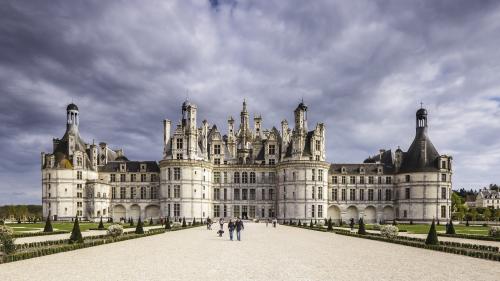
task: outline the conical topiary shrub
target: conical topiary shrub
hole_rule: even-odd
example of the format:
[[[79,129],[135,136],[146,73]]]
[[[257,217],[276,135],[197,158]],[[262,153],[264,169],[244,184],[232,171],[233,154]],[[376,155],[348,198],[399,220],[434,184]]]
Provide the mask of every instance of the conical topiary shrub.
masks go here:
[[[397,222],[396,219],[393,219],[393,221],[392,225],[397,226]]]
[[[150,218],[149,225],[153,225],[154,223],[152,218]]]
[[[165,224],[165,228],[166,230],[170,230],[171,229],[169,217],[167,217],[166,220]]]
[[[301,228],[302,224],[300,219],[299,218],[298,225],[299,226],[300,226]]]
[[[128,219],[130,220],[130,227],[133,227],[134,226],[134,222],[133,218]]]
[[[327,222],[328,227],[327,229],[328,231],[332,231],[333,230],[333,226],[331,216],[328,220],[328,224]]]
[[[143,225],[143,224],[140,217],[139,217],[135,231],[135,234],[144,234]]]
[[[365,225],[363,219],[364,218],[360,218],[358,224],[359,224],[358,229],[358,234],[363,235],[367,234],[366,233]]]
[[[187,226],[186,223],[185,217],[183,217],[182,222],[182,227],[186,227]]]
[[[99,225],[98,226],[98,230],[105,230],[105,228],[103,223],[102,216],[101,216]]]
[[[309,226],[311,228],[313,228],[313,222],[311,218]]]
[[[425,242],[426,245],[438,245],[439,243],[436,230],[435,223],[434,219],[433,219],[429,232],[427,238]]]
[[[78,216],[75,216],[74,224],[69,241],[70,244],[75,243],[83,243],[83,239],[79,225]]]
[[[193,218],[192,226],[193,225],[194,227],[197,223],[195,218]]]
[[[450,219],[449,223],[447,224],[446,233],[447,234],[453,235],[456,234],[452,220]]]
[[[465,226],[468,227],[469,225],[469,220],[467,218]]]
[[[49,216],[48,214],[47,218],[44,228],[43,232],[53,232],[53,228],[51,223],[50,214],[49,212]]]

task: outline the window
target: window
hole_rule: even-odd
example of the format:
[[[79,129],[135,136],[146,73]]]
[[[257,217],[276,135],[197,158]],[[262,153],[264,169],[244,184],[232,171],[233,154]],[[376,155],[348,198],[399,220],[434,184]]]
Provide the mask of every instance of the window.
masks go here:
[[[179,168],[174,168],[174,180],[180,180],[181,178],[181,169]]]
[[[378,189],[377,196],[377,200],[380,201],[382,200],[382,190],[380,189]]]
[[[180,215],[180,204],[174,204],[174,215],[175,217],[179,217]]]
[[[365,195],[364,189],[360,189],[359,192],[359,200],[364,201],[364,193]]]
[[[312,169],[312,173],[311,180],[314,181],[315,181],[315,177],[316,179],[315,175],[315,171],[316,173],[315,169]]]
[[[126,180],[126,174],[120,174],[120,180],[121,182],[125,182]]]
[[[311,217],[315,217],[315,205],[311,205]]]
[[[240,176],[239,172],[234,172],[233,181],[235,183],[240,183]]]
[[[405,188],[405,199],[410,199],[410,188]]]
[[[135,187],[130,187],[130,198],[133,199],[134,199],[136,194],[135,189]]]
[[[220,183],[220,172],[214,172],[214,183]]]
[[[364,176],[360,176],[359,179],[359,183],[361,184],[365,184],[365,177]]]
[[[261,193],[261,200],[265,200],[265,190],[266,189],[262,188]]]
[[[224,183],[228,183],[228,174],[229,173],[225,172],[223,174],[223,179]]]
[[[341,182],[342,184],[346,184],[346,176],[342,176],[341,178]]]
[[[151,174],[150,176],[151,182],[155,182],[157,179],[156,174]]]
[[[355,184],[356,183],[355,176],[350,176],[350,184]]]
[[[374,190],[372,189],[368,189],[368,201],[373,201],[374,199]]]
[[[447,194],[446,187],[442,187],[441,190],[441,199],[447,199]]]
[[[250,189],[250,200],[256,200],[256,190],[254,189]]]
[[[269,145],[269,155],[275,155],[275,145]]]
[[[274,190],[273,189],[269,189],[269,193],[268,191],[269,195],[269,200],[275,200],[273,199],[274,195],[273,197],[274,193]]]
[[[248,173],[246,172],[242,172],[242,182],[243,184],[247,184],[248,182]]]
[[[227,199],[227,190],[228,189],[224,188],[223,193],[223,200],[226,201]]]
[[[318,205],[318,216],[319,218],[323,217],[323,207],[322,205]]]
[[[321,149],[321,141],[320,140],[316,140],[315,145],[316,143],[316,148],[315,146],[316,151],[320,151]]]
[[[378,178],[378,184],[382,184],[382,178],[380,175]]]
[[[346,200],[346,189],[342,189],[341,192],[341,200],[344,201]]]
[[[248,200],[248,190],[246,189],[242,189],[242,200]]]
[[[82,171],[77,171],[77,179],[80,180],[82,179]]]
[[[256,176],[255,172],[250,172],[250,181],[251,185],[252,183],[256,183]]]
[[[116,182],[116,175],[115,174],[111,174],[110,177],[110,182]]]
[[[403,217],[406,218],[407,218],[407,210],[404,210],[403,213]]]
[[[146,199],[147,197],[147,190],[145,186],[143,186],[142,188],[141,186],[141,191],[140,198],[142,199]]]
[[[179,149],[183,149],[183,139],[180,139],[180,138],[176,140],[176,148]]]
[[[323,199],[323,195],[322,197],[323,192],[322,187],[318,187],[318,199],[321,200]]]
[[[170,182],[171,178],[171,170],[169,167],[167,170],[167,178]]]
[[[269,172],[269,183],[275,183],[275,172]]]
[[[338,199],[338,189],[332,189],[332,200],[337,201]]]
[[[256,209],[256,207],[254,206],[250,206],[249,211],[249,217],[255,217]]]
[[[392,178],[390,177],[386,177],[386,184],[391,184],[392,182]]]
[[[157,187],[151,187],[150,192],[150,198],[153,199],[157,199]]]
[[[214,200],[220,200],[220,189],[218,188],[214,188],[213,190],[213,194]]]
[[[170,184],[167,188],[167,198],[171,198],[171,191]]]
[[[446,161],[441,161],[441,169],[446,169]]]
[[[221,145],[219,144],[215,144],[214,147],[214,154],[216,155],[220,155],[221,153]]]
[[[441,180],[442,182],[446,182],[447,180],[446,174],[441,174]]]
[[[410,175],[405,175],[405,182],[410,182]]]
[[[135,182],[136,180],[136,174],[131,174],[130,176],[130,180],[131,182]]]
[[[240,200],[240,189],[234,189],[234,200]]]
[[[223,217],[227,217],[227,207],[225,204],[223,207]]]
[[[323,170],[322,169],[318,169],[318,181],[323,181]]]
[[[446,218],[446,206],[441,206],[441,218]]]
[[[183,154],[181,153],[177,153],[176,156],[177,161],[178,160],[182,160],[183,158]]]
[[[180,185],[174,185],[174,198],[180,198]]]
[[[218,205],[214,205],[214,211],[213,216],[216,217],[220,217],[220,206]]]
[[[275,165],[275,159],[269,159],[268,162],[269,160],[269,165]]]
[[[141,182],[146,182],[146,174],[141,174]]]
[[[240,217],[240,206],[235,205],[234,207],[233,205],[233,216],[236,217]]]
[[[373,176],[369,176],[368,179],[368,184],[374,184],[374,177]]]
[[[349,200],[354,201],[352,200],[356,200],[356,195],[355,191],[357,190],[353,189],[350,189],[350,193]]]
[[[77,192],[77,198],[82,198],[83,196],[82,197],[82,192]]]
[[[125,199],[126,197],[126,188],[124,187],[120,187],[120,199]]]
[[[221,163],[219,158],[215,158],[214,160],[214,164],[216,165],[220,165],[220,163]]]
[[[112,187],[112,199],[115,199],[116,197],[116,187]]]
[[[392,193],[390,189],[386,189],[385,194],[385,200],[388,201],[392,200]]]

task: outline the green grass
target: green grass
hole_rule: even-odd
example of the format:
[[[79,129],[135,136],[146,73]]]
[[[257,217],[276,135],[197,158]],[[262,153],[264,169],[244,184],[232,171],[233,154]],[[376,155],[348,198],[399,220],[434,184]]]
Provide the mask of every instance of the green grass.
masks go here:
[[[45,222],[39,223],[34,224],[30,223],[16,224],[8,224],[9,227],[12,227],[15,233],[22,233],[28,231],[32,231],[36,230],[43,229],[45,225]],[[58,230],[59,231],[66,231],[71,232],[73,227],[73,222],[52,222],[52,224],[54,231]],[[80,231],[86,231],[90,229],[97,229],[99,223],[94,223],[80,222]],[[104,223],[105,229],[112,224],[110,223]],[[123,224],[124,228],[130,228],[129,224]]]
[[[454,225],[455,230],[457,234],[470,234],[488,236],[488,227],[478,226],[471,226],[467,227],[464,225]],[[406,224],[397,224],[399,230],[405,230],[409,233],[420,234],[427,234],[430,228],[430,224],[412,224],[414,225]],[[446,230],[446,226],[442,224],[440,225],[436,225],[436,229],[439,234],[439,232],[444,233]],[[366,225],[366,229],[373,230],[373,225]],[[343,226],[349,228],[349,227],[350,226]],[[357,228],[357,225],[354,227]]]

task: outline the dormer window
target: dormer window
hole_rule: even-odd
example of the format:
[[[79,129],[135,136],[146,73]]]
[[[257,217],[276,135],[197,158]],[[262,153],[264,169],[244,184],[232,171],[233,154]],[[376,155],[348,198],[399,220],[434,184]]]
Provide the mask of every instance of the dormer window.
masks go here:
[[[344,167],[342,167],[341,170],[342,173],[346,173],[346,168]]]
[[[140,167],[141,172],[142,171],[146,171],[146,166],[148,165],[144,164],[141,164]]]
[[[125,172],[126,168],[126,165],[124,164],[120,164],[120,172]]]

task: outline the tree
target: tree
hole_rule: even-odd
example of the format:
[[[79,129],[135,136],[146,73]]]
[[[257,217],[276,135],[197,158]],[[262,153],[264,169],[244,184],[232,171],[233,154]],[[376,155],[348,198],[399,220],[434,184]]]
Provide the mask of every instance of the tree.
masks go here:
[[[486,208],[483,213],[483,214],[485,220],[490,221],[492,218],[492,213],[490,209],[491,208]]]
[[[397,222],[396,219],[393,219],[393,221],[392,225],[397,226]]]
[[[446,230],[446,234],[448,234],[452,235],[456,234],[453,224],[452,220],[450,219],[449,223],[447,225]]]
[[[360,218],[358,223],[359,225],[358,230],[358,234],[363,235],[367,234],[366,233],[365,225],[363,219],[364,218]]]
[[[130,220],[130,226],[133,227],[134,226],[134,222],[133,218],[128,219]]]
[[[301,221],[299,218],[298,225],[298,226],[302,226]]]
[[[49,215],[47,217],[43,232],[47,233],[48,232],[53,232],[53,228],[51,223],[50,214],[49,212]]]
[[[151,216],[149,223],[149,225],[153,225],[154,223],[152,218]]]
[[[135,231],[135,234],[144,234],[143,225],[143,224],[140,217],[139,217]]]
[[[438,245],[439,243],[436,230],[435,223],[434,219],[433,219],[428,235],[425,242],[426,245]]]
[[[471,208],[469,213],[472,220],[475,221],[477,219],[478,213],[477,209],[473,208],[472,210]]]
[[[166,230],[170,230],[171,228],[169,217],[167,217],[166,220],[165,224],[165,228]]]
[[[74,224],[69,241],[70,244],[75,243],[83,243],[83,239],[79,225],[78,216],[75,216]]]
[[[194,217],[193,220],[192,225],[195,226],[196,224],[196,220]]]
[[[313,222],[311,218],[309,226],[311,228],[313,228]]]
[[[98,227],[98,230],[105,230],[105,228],[103,222],[102,217],[101,215],[100,220]]]
[[[186,223],[185,217],[183,217],[182,222],[182,227],[186,227],[187,226]]]
[[[328,227],[327,229],[328,231],[332,231],[333,230],[333,226],[331,216],[328,220],[328,224],[327,222]]]
[[[496,221],[500,220],[500,209],[496,209],[495,212],[494,217]]]

